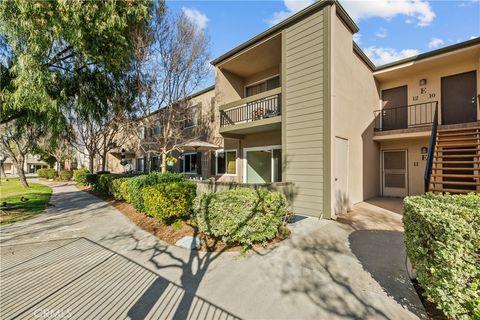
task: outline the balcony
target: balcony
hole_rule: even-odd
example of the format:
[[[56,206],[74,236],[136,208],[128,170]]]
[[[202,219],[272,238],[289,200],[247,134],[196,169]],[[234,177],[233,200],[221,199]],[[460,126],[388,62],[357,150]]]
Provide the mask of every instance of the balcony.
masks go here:
[[[397,133],[400,134],[404,133],[425,132],[429,131],[434,119],[435,111],[438,106],[438,101],[433,101],[405,106],[390,108],[374,111],[375,118],[374,129],[376,135],[382,135],[386,133],[391,134]]]
[[[224,105],[219,107],[220,113],[220,133],[224,134],[246,134],[279,129],[281,126],[281,87],[273,89]]]

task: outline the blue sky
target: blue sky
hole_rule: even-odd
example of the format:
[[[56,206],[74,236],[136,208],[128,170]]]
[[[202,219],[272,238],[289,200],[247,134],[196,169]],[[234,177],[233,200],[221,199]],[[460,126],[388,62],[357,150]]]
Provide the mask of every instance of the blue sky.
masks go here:
[[[346,0],[340,1],[361,29],[354,39],[377,66],[420,53],[429,51],[480,36],[480,0],[435,1],[419,0]],[[167,0],[168,7],[175,12],[183,12],[209,35],[211,56],[215,58],[254,36],[313,2],[313,0],[232,1],[189,1]],[[209,79],[205,85],[213,83],[213,79]]]

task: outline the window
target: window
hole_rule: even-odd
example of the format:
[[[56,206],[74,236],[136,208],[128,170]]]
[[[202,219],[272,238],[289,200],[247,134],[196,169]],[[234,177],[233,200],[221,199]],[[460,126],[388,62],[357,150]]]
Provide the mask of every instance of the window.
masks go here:
[[[154,135],[159,135],[161,131],[161,125],[159,120],[157,120],[156,122],[155,120],[153,131]]]
[[[247,97],[261,93],[270,90],[274,89],[280,86],[280,76],[276,76],[271,78],[270,78],[255,84],[246,87],[246,93],[245,91],[246,97]]]
[[[142,127],[139,127],[137,132],[138,138],[143,139],[141,140],[145,139],[145,127],[141,126]]]
[[[237,154],[236,150],[227,150],[225,151],[218,151],[216,154],[216,174],[219,175],[236,175],[236,162]]]
[[[197,154],[195,153],[191,153],[187,154],[184,154],[184,159],[183,172],[186,173],[197,173]]]
[[[193,108],[188,108],[186,111],[185,128],[188,128],[197,126],[198,122],[199,112],[199,108],[197,107],[191,107]]]
[[[139,172],[144,172],[145,168],[144,163],[144,158],[137,158],[136,163],[136,170]]]

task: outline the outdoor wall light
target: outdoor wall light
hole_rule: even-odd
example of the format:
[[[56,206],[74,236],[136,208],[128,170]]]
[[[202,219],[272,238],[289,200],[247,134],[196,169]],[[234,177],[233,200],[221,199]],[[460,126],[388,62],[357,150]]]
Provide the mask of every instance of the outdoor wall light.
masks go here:
[[[427,79],[423,78],[425,79],[421,79],[419,82],[420,87],[421,86],[425,86],[427,83]]]
[[[427,154],[428,152],[428,147],[424,147],[426,146],[422,147],[421,148],[421,154]]]

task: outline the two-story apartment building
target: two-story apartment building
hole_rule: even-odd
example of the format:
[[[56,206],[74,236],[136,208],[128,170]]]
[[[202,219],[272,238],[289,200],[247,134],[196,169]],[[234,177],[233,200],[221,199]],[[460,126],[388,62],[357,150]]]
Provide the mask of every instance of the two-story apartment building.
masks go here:
[[[185,152],[174,169],[192,175],[219,181],[245,183],[265,183],[288,182],[293,184],[295,196],[291,204],[295,213],[330,218],[349,209],[355,203],[377,196],[403,196],[423,193],[426,187],[432,190],[460,192],[479,189],[480,115],[477,94],[480,90],[480,43],[479,38],[376,68],[353,41],[353,35],[359,29],[337,1],[326,0],[317,2],[212,61],[216,71],[215,85],[192,97],[190,103],[206,121],[210,133],[203,139],[219,147],[207,152]],[[132,154],[137,160],[144,156]]]

